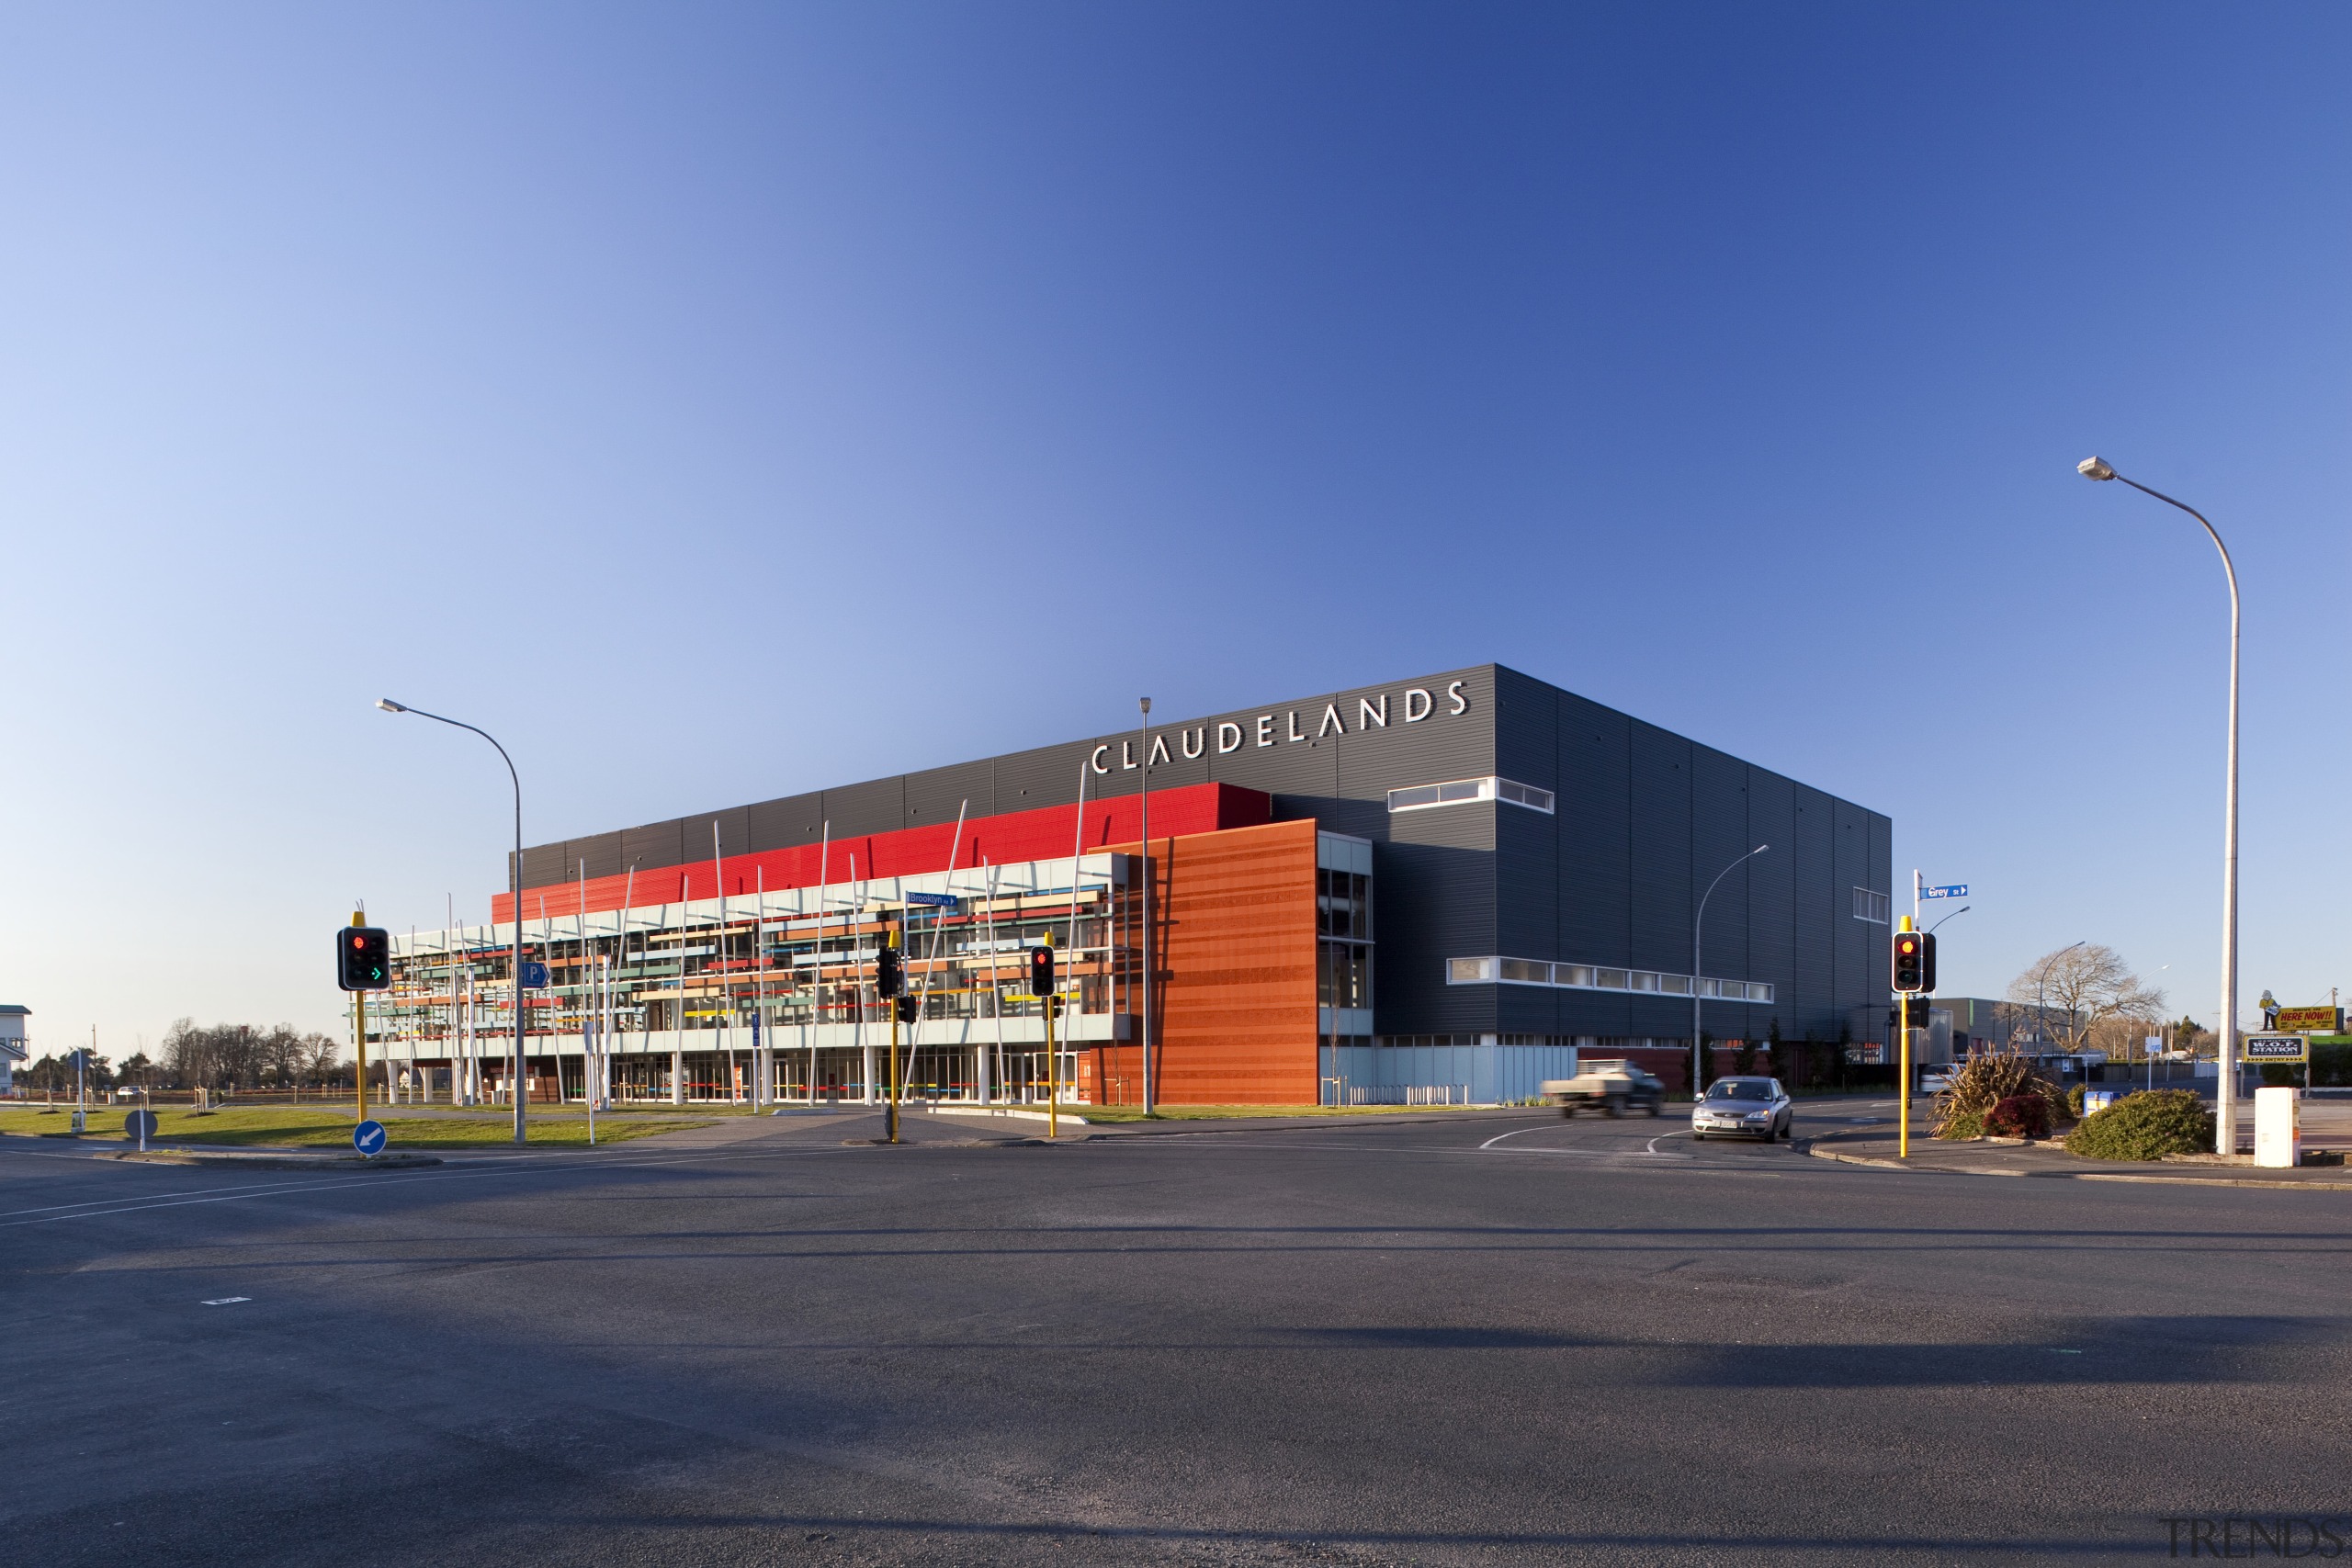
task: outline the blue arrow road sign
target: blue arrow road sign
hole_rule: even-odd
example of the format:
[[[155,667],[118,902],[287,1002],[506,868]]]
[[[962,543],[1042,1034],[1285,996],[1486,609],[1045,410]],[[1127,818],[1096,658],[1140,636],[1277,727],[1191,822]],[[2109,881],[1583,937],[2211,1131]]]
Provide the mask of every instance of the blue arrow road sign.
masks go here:
[[[380,1122],[371,1119],[360,1122],[355,1127],[353,1137],[354,1147],[364,1156],[371,1156],[381,1152],[387,1142],[386,1130]]]
[[[1919,896],[1923,898],[1939,898],[1960,897],[1968,896],[1969,889],[1967,885],[1949,885],[1943,886],[1923,887]]]

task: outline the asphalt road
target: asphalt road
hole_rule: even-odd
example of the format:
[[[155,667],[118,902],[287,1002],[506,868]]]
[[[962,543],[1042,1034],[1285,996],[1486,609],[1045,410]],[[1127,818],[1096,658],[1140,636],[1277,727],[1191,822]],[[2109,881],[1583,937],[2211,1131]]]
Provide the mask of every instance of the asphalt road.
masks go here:
[[[1118,1135],[1052,1147],[985,1145],[1003,1128],[911,1116],[912,1147],[874,1148],[870,1117],[745,1122],[605,1151],[458,1160],[430,1170],[350,1176],[124,1166],[19,1137],[0,1139],[0,1305],[7,1325],[0,1555],[11,1563],[818,1563],[2096,1562],[2166,1557],[2168,1515],[2352,1513],[2345,1292],[2352,1194],[1912,1176],[1830,1164],[1778,1146],[1689,1141],[1679,1121],[1511,1113],[1290,1129]],[[1807,1105],[1805,1122],[1886,1113]]]

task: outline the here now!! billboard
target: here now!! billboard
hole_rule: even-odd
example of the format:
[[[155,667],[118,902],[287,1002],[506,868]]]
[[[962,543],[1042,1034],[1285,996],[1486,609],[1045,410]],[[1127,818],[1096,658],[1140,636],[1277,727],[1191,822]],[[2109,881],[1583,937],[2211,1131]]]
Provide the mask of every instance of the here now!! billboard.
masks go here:
[[[2281,1008],[2276,1011],[2274,1028],[2280,1032],[2312,1033],[2333,1033],[2341,1032],[2341,1010],[2335,1007],[2322,1006],[2300,1008]]]

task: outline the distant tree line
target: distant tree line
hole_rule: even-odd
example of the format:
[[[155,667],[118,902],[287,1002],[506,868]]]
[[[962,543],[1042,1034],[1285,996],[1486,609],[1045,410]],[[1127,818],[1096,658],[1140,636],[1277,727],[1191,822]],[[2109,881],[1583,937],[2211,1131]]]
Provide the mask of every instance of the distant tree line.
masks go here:
[[[83,1079],[95,1094],[121,1085],[163,1089],[256,1090],[349,1085],[353,1074],[336,1042],[322,1032],[300,1031],[288,1024],[263,1027],[247,1024],[198,1025],[192,1018],[181,1018],[167,1030],[156,1060],[137,1053],[116,1066],[105,1056],[92,1053]],[[13,1075],[20,1087],[34,1093],[71,1093],[77,1080],[71,1051],[61,1055],[47,1055]]]

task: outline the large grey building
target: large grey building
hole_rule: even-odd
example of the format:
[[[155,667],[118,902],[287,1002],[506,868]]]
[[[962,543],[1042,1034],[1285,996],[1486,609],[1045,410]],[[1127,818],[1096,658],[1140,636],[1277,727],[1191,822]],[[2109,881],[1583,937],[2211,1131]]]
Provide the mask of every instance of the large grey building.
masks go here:
[[[778,1060],[753,1072],[760,1094],[872,1089],[863,939],[850,928],[922,927],[938,955],[922,1017],[941,1052],[938,1081],[995,1091],[1044,1072],[1002,1055],[1036,1030],[995,954],[1018,939],[1008,908],[1040,923],[1067,900],[1072,1003],[1064,1043],[1091,1055],[1065,1079],[1105,1099],[1138,1085],[1142,974],[1152,975],[1153,1079],[1162,1100],[1291,1099],[1443,1086],[1481,1100],[1525,1093],[1586,1052],[1664,1052],[1655,1062],[1679,1083],[1698,991],[1706,1032],[1720,1041],[1838,1040],[1884,996],[1891,877],[1889,818],[1510,669],[1490,664],[1200,717],[545,844],[524,852],[525,931],[560,972],[546,1018],[552,1055],[588,1032],[589,972],[619,977],[594,993],[605,1038],[642,1039],[651,1081],[696,1079],[693,1058],[738,1028]],[[439,932],[412,952],[421,1006],[456,1008],[455,962],[473,978],[506,936]],[[1142,861],[1141,788],[1149,760],[1150,851]],[[1693,953],[1694,913],[1709,886],[1702,952]],[[998,1055],[966,1070],[953,1055],[985,1048]],[[1147,865],[1155,900],[1147,927],[1139,898]]]

